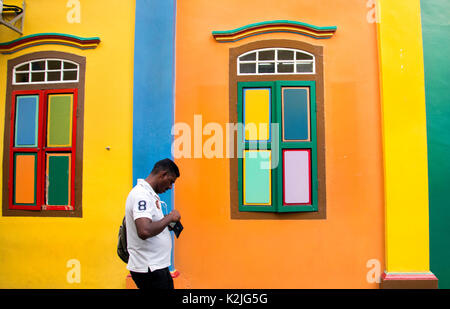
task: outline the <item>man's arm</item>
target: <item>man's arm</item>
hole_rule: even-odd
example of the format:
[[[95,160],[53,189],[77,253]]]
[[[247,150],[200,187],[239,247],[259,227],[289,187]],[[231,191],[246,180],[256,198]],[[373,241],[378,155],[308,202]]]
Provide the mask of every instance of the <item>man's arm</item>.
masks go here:
[[[172,222],[179,221],[181,217],[178,211],[174,209],[174,210],[162,219],[158,221],[153,222],[150,218],[146,217],[142,217],[135,220],[136,228],[138,236],[143,240],[155,236],[159,234]]]

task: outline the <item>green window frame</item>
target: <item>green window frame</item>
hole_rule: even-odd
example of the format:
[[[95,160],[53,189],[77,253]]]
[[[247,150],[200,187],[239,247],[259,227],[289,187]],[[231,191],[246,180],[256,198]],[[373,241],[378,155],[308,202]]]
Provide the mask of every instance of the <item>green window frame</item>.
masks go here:
[[[318,211],[318,177],[317,154],[317,127],[316,104],[316,81],[255,81],[253,82],[238,82],[238,98],[237,107],[238,123],[242,124],[239,129],[237,138],[238,154],[238,179],[239,211],[248,212],[274,212],[278,213],[291,212],[311,212]],[[244,156],[245,152],[254,150],[271,150],[270,161],[271,166],[270,175],[270,185],[271,189],[269,193],[270,201],[268,204],[256,204],[244,203],[245,179],[244,170],[246,162]],[[244,140],[245,136],[245,111],[244,113],[245,104],[244,91],[250,89],[270,89],[270,124],[278,124],[278,130],[270,129],[270,133],[269,140],[262,142]],[[309,190],[310,194],[308,203],[291,203],[287,206],[284,200],[284,192],[285,186],[283,177],[284,163],[284,152],[288,150],[301,150],[309,152]],[[283,89],[296,88],[306,88],[308,95],[309,138],[306,140],[283,140],[283,97],[282,93]],[[267,192],[262,191],[258,192],[263,196],[267,196]]]

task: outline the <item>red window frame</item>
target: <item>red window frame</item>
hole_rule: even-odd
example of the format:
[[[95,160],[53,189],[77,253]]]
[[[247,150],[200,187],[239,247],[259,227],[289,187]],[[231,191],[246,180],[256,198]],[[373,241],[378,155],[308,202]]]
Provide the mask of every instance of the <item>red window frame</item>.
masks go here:
[[[77,114],[78,91],[75,87],[71,89],[33,90],[13,91],[11,104],[12,108],[11,110],[10,145],[9,154],[10,158],[9,179],[8,187],[9,191],[9,209],[32,210],[74,210],[75,188],[74,184],[75,178],[76,146]],[[69,205],[45,205],[45,189],[46,153],[50,152],[71,153],[71,161],[70,194]],[[73,94],[72,121],[72,147],[46,147],[48,118],[48,97],[52,94]],[[15,133],[16,97],[21,95],[38,95],[39,99],[38,130],[38,143],[37,148],[23,147],[14,147]],[[14,154],[19,152],[30,153],[37,153],[36,184],[36,205],[17,205],[13,204],[14,158]]]

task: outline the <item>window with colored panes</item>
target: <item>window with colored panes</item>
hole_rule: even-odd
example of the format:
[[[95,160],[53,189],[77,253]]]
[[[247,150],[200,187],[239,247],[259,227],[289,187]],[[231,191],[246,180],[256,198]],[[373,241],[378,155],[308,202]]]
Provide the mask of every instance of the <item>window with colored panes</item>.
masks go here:
[[[238,134],[238,173],[239,211],[287,212],[318,211],[317,156],[316,109],[316,86],[315,81],[263,81],[259,82],[238,82],[238,122],[244,124]]]
[[[14,91],[12,97],[10,159],[11,165],[9,179],[10,209],[22,209],[39,210],[43,209],[56,210],[74,210],[74,177],[75,169],[77,89],[59,89],[57,90],[46,90]]]

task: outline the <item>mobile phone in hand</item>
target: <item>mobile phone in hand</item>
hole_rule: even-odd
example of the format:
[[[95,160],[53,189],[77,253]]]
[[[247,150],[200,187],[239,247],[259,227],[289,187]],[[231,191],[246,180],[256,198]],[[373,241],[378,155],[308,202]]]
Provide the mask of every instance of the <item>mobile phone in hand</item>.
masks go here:
[[[183,229],[183,226],[180,221],[176,221],[178,222],[171,222],[168,227],[171,232],[172,230],[175,234],[177,238],[178,238],[180,234]]]

